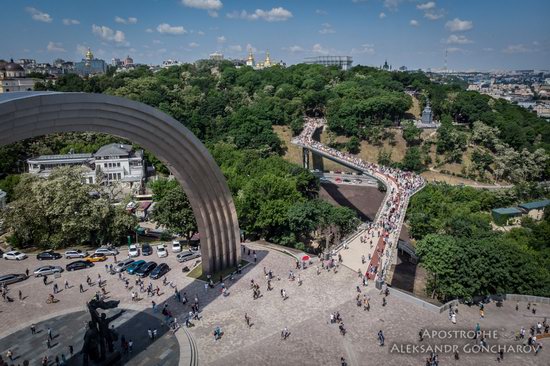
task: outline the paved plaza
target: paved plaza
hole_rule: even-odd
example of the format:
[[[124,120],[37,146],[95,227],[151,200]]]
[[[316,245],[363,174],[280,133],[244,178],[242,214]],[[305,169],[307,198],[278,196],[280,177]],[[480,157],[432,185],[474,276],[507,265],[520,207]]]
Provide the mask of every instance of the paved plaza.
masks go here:
[[[187,329],[198,347],[198,365],[340,365],[340,358],[344,357],[350,365],[424,365],[428,353],[398,354],[396,345],[458,344],[461,348],[475,341],[467,339],[428,339],[418,342],[418,332],[422,329],[474,330],[477,322],[485,330],[497,330],[500,340],[489,339],[487,343],[519,345],[514,336],[523,325],[526,329],[550,315],[550,306],[537,305],[536,317],[521,302],[519,311],[514,310],[516,303],[506,302],[501,309],[490,303],[486,306],[485,319],[480,319],[477,307],[460,306],[456,326],[451,323],[446,313],[435,313],[389,294],[386,306],[382,306],[382,295],[372,285],[361,287],[361,293],[370,296],[370,312],[356,305],[357,286],[361,283],[355,272],[341,265],[336,273],[324,271],[317,275],[318,260],[304,270],[296,270],[294,257],[257,244],[247,244],[243,257],[252,262],[239,277],[225,282],[230,294],[222,297],[220,286],[205,290],[203,282],[190,279],[181,272],[182,264],[176,263],[174,254],[165,259],[172,268],[167,277],[181,293],[185,292],[190,303],[198,296],[202,319],[193,321],[193,326]],[[62,288],[66,278],[73,287],[58,294],[59,303],[46,305],[45,300],[53,285],[44,286],[41,279],[32,278],[9,287],[13,303],[0,303],[0,352],[4,358],[8,347],[14,351],[16,365],[28,358],[33,366],[39,363],[39,357],[47,352],[43,333],[31,337],[29,326],[33,321],[42,332],[50,325],[56,337],[50,355],[67,352],[69,344],[74,344],[76,354],[79,350],[83,323],[86,319],[84,304],[96,291],[96,285],[87,288],[86,275],[96,280],[98,272],[107,282],[107,290],[112,299],[121,300],[120,308],[128,310],[117,321],[119,333],[131,334],[134,344],[134,355],[128,365],[189,365],[190,344],[182,327],[174,334],[161,324],[161,319],[151,310],[151,299],[141,293],[142,300],[132,303],[130,292],[116,276],[107,275],[101,262],[92,269],[66,273],[56,280]],[[497,363],[495,354],[460,354],[460,361],[455,361],[452,353],[439,352],[440,365],[488,365]],[[547,338],[542,340],[545,348],[539,355],[506,353],[501,365],[548,365],[550,361]],[[153,297],[161,308],[165,301],[181,324],[191,305],[178,303],[173,297],[174,290],[158,280],[152,282],[161,289],[161,296]],[[33,257],[21,262],[2,261],[2,272],[23,272],[28,265],[31,271],[40,264]],[[337,324],[330,324],[330,313],[340,312],[347,333],[341,336]],[[146,330],[150,326],[157,326],[162,337],[151,345]],[[251,279],[260,285],[261,297],[254,300],[250,289]],[[273,272],[272,291],[268,291],[264,268]],[[380,329],[384,332],[385,346],[378,346],[377,334]],[[215,327],[221,327],[224,336],[215,341],[213,334]],[[281,340],[281,330],[287,327],[291,335],[285,340]],[[257,252],[257,263],[248,254],[248,248]],[[81,282],[88,291],[81,295],[77,287]],[[294,282],[287,279],[291,269],[297,278]],[[19,288],[25,297],[21,302],[16,298]],[[284,301],[279,293],[283,288],[289,297]],[[247,326],[244,316],[247,312],[253,326]],[[298,277],[304,282],[299,286]]]

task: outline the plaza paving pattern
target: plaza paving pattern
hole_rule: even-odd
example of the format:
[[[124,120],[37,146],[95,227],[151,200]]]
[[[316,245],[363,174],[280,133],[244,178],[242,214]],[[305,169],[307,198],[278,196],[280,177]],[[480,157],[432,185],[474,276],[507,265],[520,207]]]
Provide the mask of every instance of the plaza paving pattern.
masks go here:
[[[371,311],[366,311],[355,304],[356,287],[360,282],[355,273],[341,265],[337,273],[322,271],[318,276],[316,270],[317,260],[306,270],[295,270],[295,260],[286,254],[254,244],[246,244],[248,248],[256,249],[258,259],[256,264],[246,250],[243,256],[252,262],[235,281],[226,281],[230,294],[226,297],[220,295],[220,286],[205,291],[202,281],[194,281],[184,275],[173,253],[166,260],[173,269],[167,276],[192,302],[195,295],[199,297],[202,318],[189,329],[198,347],[199,365],[339,365],[340,357],[345,357],[350,365],[424,365],[426,354],[390,354],[391,344],[418,344],[419,329],[456,329],[473,330],[478,321],[483,330],[497,330],[502,338],[497,343],[521,344],[510,336],[522,326],[527,327],[550,316],[550,307],[539,305],[536,318],[526,309],[524,304],[520,304],[520,311],[514,311],[515,303],[505,302],[503,308],[496,308],[492,303],[486,306],[485,319],[480,320],[477,307],[460,306],[456,325],[451,324],[446,313],[436,314],[404,300],[389,296],[387,306],[381,307],[382,295],[370,285],[365,289],[371,298]],[[107,275],[101,264],[92,269],[63,274],[58,281],[61,285],[66,277],[76,287],[59,293],[60,303],[48,305],[44,301],[51,286],[44,287],[41,280],[32,278],[10,287],[10,296],[16,297],[13,303],[0,303],[0,352],[5,355],[6,347],[11,347],[23,359],[34,355],[34,347],[26,345],[30,322],[48,324],[48,317],[55,317],[54,324],[64,324],[63,309],[83,309],[84,302],[95,292],[94,286],[85,294],[78,294],[78,283],[85,283],[86,273],[95,278],[99,272],[107,281],[107,288],[112,298],[121,300],[121,308],[133,309],[124,314],[127,319],[135,315],[134,311],[142,310],[146,320],[152,314],[149,297],[132,304],[129,292],[119,280]],[[146,331],[147,325],[140,325],[141,331],[131,331],[134,342],[135,361],[127,364],[178,365],[173,347],[176,341],[171,332],[167,332],[159,342],[149,346]],[[549,365],[548,338],[543,340],[545,349],[537,356],[530,354],[506,354],[501,365]],[[456,362],[451,354],[440,353],[440,365],[485,365],[496,364],[496,355],[490,354],[462,355]],[[190,306],[176,303],[169,288],[162,286],[162,281],[155,281],[165,294],[155,299],[161,307],[166,300],[181,324]],[[2,261],[2,273],[21,272],[28,266],[39,265],[33,257],[21,263]],[[176,333],[180,349],[179,365],[189,365],[185,357],[188,347],[184,342],[187,338],[180,328]],[[339,311],[347,330],[346,336],[340,336],[337,325],[329,323],[330,312]],[[254,301],[250,287],[251,279],[260,284],[262,297]],[[273,291],[266,291],[267,284],[263,268],[274,271]],[[166,353],[164,363],[139,361],[146,355],[157,358]],[[387,346],[379,347],[376,336],[379,330],[384,330]],[[287,280],[289,269],[303,280],[303,285]],[[221,339],[215,341],[212,332],[219,325],[225,333]],[[63,330],[58,345],[60,351],[68,349]],[[292,335],[286,340],[281,340],[280,331],[287,326]],[[27,298],[19,303],[16,293],[20,287]],[[76,317],[66,323],[83,322],[85,318],[71,311]],[[244,318],[245,311],[251,317],[252,327],[247,327]],[[283,287],[290,297],[283,301],[279,293]],[[64,326],[73,328],[67,325],[53,325],[54,335]],[[454,344],[473,342],[469,340],[450,340]],[[40,339],[36,346],[45,350],[44,340]],[[22,331],[25,338],[20,341],[17,331]],[[431,344],[444,341],[424,340]],[[80,337],[76,332],[71,342]]]

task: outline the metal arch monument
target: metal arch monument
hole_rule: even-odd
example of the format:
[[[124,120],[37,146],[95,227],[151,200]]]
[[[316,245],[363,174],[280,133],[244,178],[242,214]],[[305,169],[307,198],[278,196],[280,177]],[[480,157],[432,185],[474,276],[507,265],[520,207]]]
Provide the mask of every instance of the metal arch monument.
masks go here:
[[[54,133],[73,132],[97,132],[110,134],[124,138],[136,143],[150,151],[167,166],[186,192],[193,210],[201,237],[201,245],[203,273],[212,273],[225,268],[237,265],[240,261],[240,234],[235,206],[224,176],[206,148],[193,133],[176,120],[164,113],[150,106],[123,98],[101,94],[41,92],[23,92],[0,94],[0,146],[28,138]]]

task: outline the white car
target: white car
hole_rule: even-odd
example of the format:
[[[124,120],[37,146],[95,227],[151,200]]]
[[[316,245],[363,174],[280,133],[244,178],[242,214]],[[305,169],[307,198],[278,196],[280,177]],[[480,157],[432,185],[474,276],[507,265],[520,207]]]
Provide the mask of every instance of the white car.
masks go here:
[[[59,273],[63,272],[63,268],[59,266],[43,266],[41,267],[40,267],[34,271],[34,275],[37,277],[54,274],[55,273]]]
[[[114,248],[100,248],[96,249],[95,254],[103,254],[106,256],[114,255],[118,255],[119,253],[117,249],[113,247]]]
[[[6,260],[22,260],[28,257],[27,256],[27,255],[18,251],[10,251],[3,254],[3,258]]]
[[[182,251],[182,247],[180,242],[177,240],[173,240],[172,243],[172,252],[177,253],[181,252]]]
[[[163,244],[156,246],[157,250],[157,254],[159,258],[167,257],[168,255],[168,251],[166,249],[165,245],[161,245]]]
[[[128,253],[129,257],[135,257],[139,256],[140,252],[138,246],[134,244],[131,244],[129,247],[129,251]]]
[[[88,254],[86,251],[76,250],[69,250],[64,253],[64,257],[68,259],[80,258],[84,258],[88,256]]]

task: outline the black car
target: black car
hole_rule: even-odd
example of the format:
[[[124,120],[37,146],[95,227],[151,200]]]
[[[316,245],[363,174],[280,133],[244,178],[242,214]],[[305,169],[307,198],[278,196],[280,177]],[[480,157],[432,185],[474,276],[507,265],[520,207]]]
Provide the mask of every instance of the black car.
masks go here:
[[[170,269],[170,267],[165,263],[161,263],[151,272],[150,277],[153,279],[157,279],[161,277],[167,273]]]
[[[134,272],[137,276],[142,277],[147,277],[157,266],[157,264],[156,263],[151,261],[152,262],[147,262],[147,263],[141,266]]]
[[[88,268],[94,266],[94,263],[88,261],[80,260],[78,261],[72,262],[66,265],[66,270],[69,271],[79,270]]]
[[[148,244],[143,244],[141,248],[141,252],[143,256],[147,256],[152,255],[153,251],[151,246]]]
[[[25,280],[29,277],[24,274],[6,274],[8,275],[4,275],[0,276],[0,286],[7,285],[8,285]]]
[[[51,251],[45,251],[41,253],[38,254],[37,257],[38,260],[52,260],[59,259],[63,256],[61,254],[54,252],[50,250]]]

